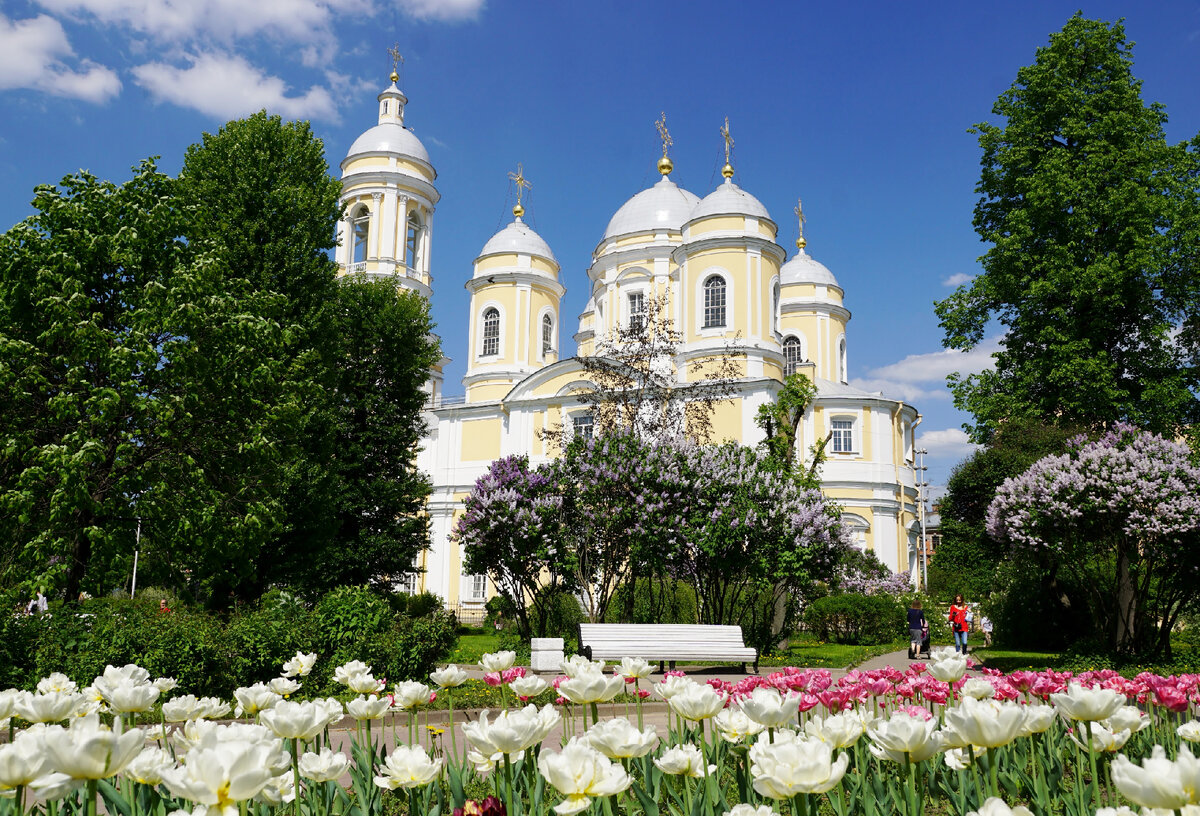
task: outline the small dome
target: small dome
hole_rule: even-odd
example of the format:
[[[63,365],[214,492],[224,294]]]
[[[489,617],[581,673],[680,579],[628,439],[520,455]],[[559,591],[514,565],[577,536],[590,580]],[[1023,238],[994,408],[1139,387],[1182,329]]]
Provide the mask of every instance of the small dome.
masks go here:
[[[525,254],[539,257],[549,260],[557,265],[557,261],[548,244],[518,217],[488,240],[479,254],[479,258],[496,254]]]
[[[759,200],[730,181],[726,181],[702,200],[687,217],[688,222],[702,218],[723,215],[746,215],[770,220],[770,216],[766,208]]]
[[[393,122],[385,122],[368,129],[355,140],[347,154],[348,159],[360,154],[377,153],[388,153],[413,158],[430,165],[430,158],[425,148],[416,136],[403,125]]]
[[[836,279],[827,267],[811,258],[803,249],[799,249],[796,255],[782,266],[780,270],[781,286],[796,284],[819,284],[841,288]]]
[[[619,235],[665,229],[679,232],[690,211],[701,201],[696,195],[679,187],[664,176],[657,184],[636,194],[621,206],[611,219],[604,233],[604,240]]]

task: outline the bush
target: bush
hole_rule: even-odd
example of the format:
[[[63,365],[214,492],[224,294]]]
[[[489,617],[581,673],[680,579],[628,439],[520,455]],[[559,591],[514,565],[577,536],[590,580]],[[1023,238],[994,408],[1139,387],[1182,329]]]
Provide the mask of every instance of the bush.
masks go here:
[[[632,613],[628,616],[630,583],[621,584],[614,594],[605,615],[605,623],[665,623],[694,624],[698,622],[696,595],[691,585],[671,578],[638,578],[632,583],[633,591]]]
[[[435,612],[416,618],[398,618],[393,631],[387,639],[388,657],[386,670],[388,678],[407,678],[424,679],[435,667],[437,662],[454,651],[458,640],[456,623],[453,616],[439,607]]]
[[[405,599],[404,608],[398,611],[413,619],[426,617],[443,610],[445,605],[441,597],[434,593],[426,591],[421,593],[407,596],[402,595],[398,596]]]
[[[261,597],[255,606],[239,611],[229,620],[226,631],[228,645],[230,652],[230,673],[239,680],[239,685],[268,680],[279,675],[281,665],[299,651],[313,651],[314,613],[297,597],[278,590],[273,590]]]
[[[809,605],[804,616],[806,627],[820,640],[843,644],[858,645],[882,645],[903,638],[907,624],[904,610],[896,600],[886,595],[869,596],[850,594],[842,594],[819,599]]]

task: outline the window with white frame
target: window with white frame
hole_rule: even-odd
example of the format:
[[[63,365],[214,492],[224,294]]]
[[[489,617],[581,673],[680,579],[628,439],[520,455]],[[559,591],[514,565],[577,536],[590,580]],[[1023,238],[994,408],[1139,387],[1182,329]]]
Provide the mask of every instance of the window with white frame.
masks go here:
[[[784,373],[786,377],[795,374],[800,363],[803,362],[803,353],[801,341],[796,336],[787,336],[783,342],[784,364]]]
[[[854,420],[849,418],[836,418],[831,421],[831,444],[833,453],[850,453],[854,451]]]
[[[406,572],[401,575],[394,585],[395,592],[412,595],[417,593],[417,572]]]
[[[847,356],[846,341],[844,337],[839,341],[839,371],[841,383],[848,383],[848,375]]]
[[[594,435],[594,419],[591,413],[577,414],[572,417],[572,422],[573,436],[585,439],[592,439]]]
[[[419,217],[415,211],[408,217],[405,250],[405,263],[408,268],[415,271],[418,267],[422,227]]]
[[[470,602],[478,602],[486,600],[487,584],[487,576],[484,574],[471,575],[463,576],[463,600]]]
[[[548,313],[542,317],[542,352],[543,356],[549,354],[553,348],[553,319]]]
[[[481,356],[493,356],[498,355],[499,351],[500,317],[499,310],[491,306],[483,313],[483,328]]]
[[[366,262],[368,250],[370,212],[364,207],[360,206],[355,212],[351,223],[352,243],[351,262],[356,264]]]
[[[717,328],[726,326],[726,282],[720,275],[713,275],[706,279],[703,285],[704,295],[704,311],[703,328]]]
[[[633,292],[628,294],[627,298],[628,308],[628,322],[629,330],[633,332],[640,332],[645,328],[646,313],[645,292]]]
[[[780,309],[781,291],[780,284],[777,280],[773,286],[773,292],[771,324],[774,332],[778,333],[780,328]]]

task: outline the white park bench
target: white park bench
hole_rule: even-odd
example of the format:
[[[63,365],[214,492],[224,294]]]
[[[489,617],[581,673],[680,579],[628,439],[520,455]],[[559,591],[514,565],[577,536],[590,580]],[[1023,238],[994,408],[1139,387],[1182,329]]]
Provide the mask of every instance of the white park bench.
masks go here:
[[[669,662],[672,670],[678,662],[700,662],[733,661],[741,664],[743,672],[747,662],[753,661],[757,672],[758,659],[755,649],[744,645],[741,626],[732,625],[651,624],[579,624],[580,652],[589,659],[618,660],[625,657],[639,657],[649,661],[658,661],[662,671],[662,663]]]

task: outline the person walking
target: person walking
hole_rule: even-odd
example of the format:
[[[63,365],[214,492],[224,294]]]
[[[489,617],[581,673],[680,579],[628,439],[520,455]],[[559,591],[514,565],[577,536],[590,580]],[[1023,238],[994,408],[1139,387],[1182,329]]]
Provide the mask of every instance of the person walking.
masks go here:
[[[923,630],[927,625],[920,598],[915,598],[907,612],[910,639],[909,660],[917,659],[920,655],[923,636]]]
[[[989,617],[983,614],[980,619],[980,625],[984,640],[984,646],[990,648],[992,644],[993,624]]]
[[[969,610],[961,594],[957,594],[949,609],[948,618],[954,635],[955,651],[967,655],[968,633],[967,615]]]

